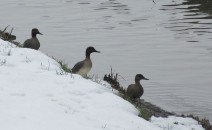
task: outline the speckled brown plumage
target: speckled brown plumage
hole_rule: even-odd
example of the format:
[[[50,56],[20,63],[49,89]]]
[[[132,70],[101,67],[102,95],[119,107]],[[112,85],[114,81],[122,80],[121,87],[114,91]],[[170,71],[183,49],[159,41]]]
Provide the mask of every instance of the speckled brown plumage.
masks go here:
[[[141,97],[143,95],[144,91],[142,85],[140,84],[140,80],[143,80],[141,79],[146,80],[150,80],[146,78],[141,74],[137,74],[135,77],[135,84],[130,84],[127,89],[127,95],[131,97],[132,98],[136,99]]]

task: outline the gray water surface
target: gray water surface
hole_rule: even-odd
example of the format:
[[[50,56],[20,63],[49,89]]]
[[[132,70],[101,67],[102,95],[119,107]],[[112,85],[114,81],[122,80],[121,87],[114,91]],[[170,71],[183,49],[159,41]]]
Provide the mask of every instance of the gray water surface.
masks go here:
[[[176,1],[170,0],[157,1],[145,0],[85,0],[4,0],[1,2],[0,15],[1,19],[0,24],[1,30],[8,25],[14,27],[13,33],[17,36],[17,40],[22,42],[26,39],[30,37],[30,32],[32,28],[37,27],[44,35],[38,37],[41,43],[40,51],[56,58],[66,61],[71,68],[77,61],[84,59],[86,46],[93,46],[102,53],[98,54],[92,54],[93,66],[92,70],[90,74],[102,78],[104,74],[110,72],[110,67],[121,75],[120,80],[121,84],[125,87],[134,82],[134,77],[137,73],[141,73],[151,80],[142,82],[145,92],[142,98],[155,104],[167,110],[183,114],[193,114],[208,118],[212,120],[212,51],[212,6],[211,2],[202,2],[195,0],[178,0]]]

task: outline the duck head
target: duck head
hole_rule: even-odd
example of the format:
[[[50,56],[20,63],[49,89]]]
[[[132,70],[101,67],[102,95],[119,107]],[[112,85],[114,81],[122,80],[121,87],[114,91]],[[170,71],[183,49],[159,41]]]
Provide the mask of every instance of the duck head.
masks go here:
[[[94,47],[90,46],[91,47],[87,47],[86,52],[86,57],[89,57],[91,53],[95,52],[100,53],[100,51],[97,51]]]
[[[37,34],[43,35],[42,32],[41,34],[37,28],[33,28],[31,32],[32,37],[36,37]]]
[[[150,80],[148,79],[141,74],[137,74],[135,77],[135,82],[139,82],[141,80]]]

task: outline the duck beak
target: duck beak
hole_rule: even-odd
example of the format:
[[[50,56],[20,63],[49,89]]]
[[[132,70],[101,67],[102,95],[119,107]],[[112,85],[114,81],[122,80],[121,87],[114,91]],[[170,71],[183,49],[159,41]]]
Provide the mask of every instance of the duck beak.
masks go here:
[[[94,52],[100,53],[100,51],[96,51]]]
[[[144,77],[143,79],[146,80],[150,80]]]
[[[42,33],[38,32],[38,34],[43,35]]]

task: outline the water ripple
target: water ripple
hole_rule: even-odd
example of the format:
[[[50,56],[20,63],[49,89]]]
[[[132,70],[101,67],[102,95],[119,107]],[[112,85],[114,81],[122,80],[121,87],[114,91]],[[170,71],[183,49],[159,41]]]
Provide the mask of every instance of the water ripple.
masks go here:
[[[166,11],[171,14],[170,15],[170,19],[169,19],[163,24],[165,28],[167,28],[173,31],[177,34],[176,37],[177,38],[185,39],[185,41],[190,42],[200,42],[195,38],[197,37],[201,37],[198,39],[203,39],[203,37],[206,39],[210,39],[210,35],[208,35],[212,33],[212,26],[211,28],[212,20],[212,2],[207,2],[203,0],[202,1],[196,0],[190,1],[192,0],[186,0],[181,3],[177,3],[173,2],[172,4],[168,4],[162,5],[161,10]]]
[[[129,6],[118,2],[117,2],[114,0],[113,1],[109,0],[109,1],[102,2],[97,6],[98,7],[93,10],[113,10],[117,11],[118,14],[129,14],[130,8],[127,7]]]

